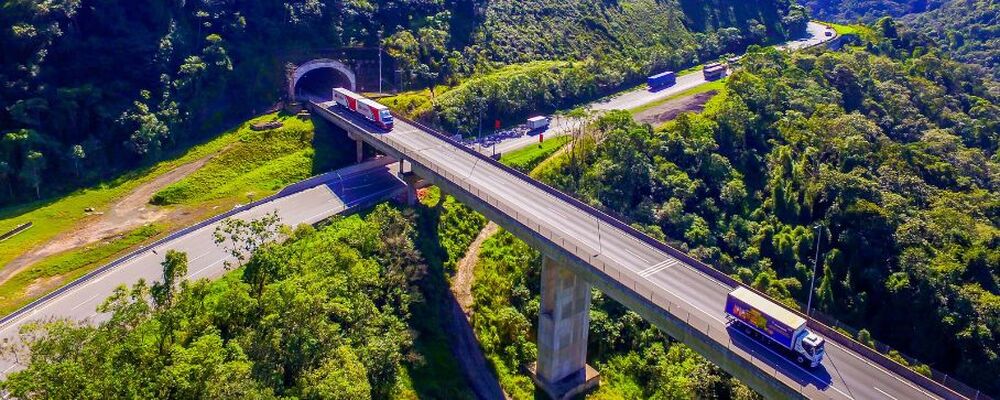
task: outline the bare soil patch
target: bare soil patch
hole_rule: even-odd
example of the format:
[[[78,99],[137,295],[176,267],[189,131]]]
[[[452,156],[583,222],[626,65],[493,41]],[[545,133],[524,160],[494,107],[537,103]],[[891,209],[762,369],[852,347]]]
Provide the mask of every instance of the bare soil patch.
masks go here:
[[[33,264],[49,256],[95,243],[121,234],[146,224],[159,221],[168,216],[176,216],[182,219],[192,213],[150,205],[149,201],[152,195],[165,187],[182,179],[199,169],[212,159],[213,154],[180,166],[140,186],[106,210],[98,210],[73,229],[58,235],[49,241],[33,249],[9,263],[0,270],[0,285],[18,273]]]
[[[668,101],[662,104],[637,113],[633,117],[637,122],[650,124],[654,127],[674,119],[683,112],[701,112],[704,108],[705,103],[717,94],[717,91],[713,90],[708,92],[693,95]]]

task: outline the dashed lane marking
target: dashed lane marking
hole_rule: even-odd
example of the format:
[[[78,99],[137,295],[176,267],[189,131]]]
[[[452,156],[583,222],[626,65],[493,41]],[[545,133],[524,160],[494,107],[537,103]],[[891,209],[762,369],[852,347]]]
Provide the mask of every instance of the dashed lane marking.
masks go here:
[[[645,278],[650,276],[661,271],[671,267],[677,264],[678,260],[671,258],[649,267],[639,272],[639,276]]]

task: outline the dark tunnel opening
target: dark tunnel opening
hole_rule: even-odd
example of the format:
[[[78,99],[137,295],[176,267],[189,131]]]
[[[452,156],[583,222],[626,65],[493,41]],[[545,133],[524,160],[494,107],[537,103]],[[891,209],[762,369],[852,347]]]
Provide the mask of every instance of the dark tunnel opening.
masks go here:
[[[348,78],[334,68],[317,68],[306,73],[295,83],[295,93],[297,98],[306,98],[319,101],[332,101],[332,90],[337,87],[343,87],[350,88],[350,82]]]

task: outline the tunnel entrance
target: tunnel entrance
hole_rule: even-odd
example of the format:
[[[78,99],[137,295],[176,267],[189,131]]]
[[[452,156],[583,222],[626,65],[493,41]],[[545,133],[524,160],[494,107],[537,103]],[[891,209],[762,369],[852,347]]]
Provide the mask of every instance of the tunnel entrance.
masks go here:
[[[328,59],[321,59],[307,62],[296,68],[289,80],[289,96],[294,99],[307,100],[328,101],[332,100],[332,89],[336,87],[343,87],[356,90],[356,78],[354,72],[341,62]]]

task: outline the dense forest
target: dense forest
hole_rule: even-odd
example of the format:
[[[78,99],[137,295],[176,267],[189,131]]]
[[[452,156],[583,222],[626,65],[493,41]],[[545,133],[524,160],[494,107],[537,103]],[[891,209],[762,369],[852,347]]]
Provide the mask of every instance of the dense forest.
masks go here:
[[[556,58],[593,65],[591,74],[613,83],[623,82],[623,72],[693,61],[694,54],[715,54],[769,38],[782,38],[803,27],[807,18],[803,8],[787,0],[773,0],[750,3],[730,0],[666,3],[649,0],[563,1],[466,0],[394,1],[299,0],[244,2],[198,0],[148,5],[106,0],[4,0],[0,17],[0,105],[0,204],[11,204],[60,193],[162,158],[173,150],[208,138],[251,114],[265,110],[282,97],[285,65],[293,54],[307,54],[314,48],[375,47],[381,42],[402,68],[401,87],[452,83],[514,63]],[[585,80],[586,94],[599,92],[604,86]],[[613,67],[624,60],[631,60],[623,71]]]
[[[984,0],[955,0],[946,3],[940,8],[924,13],[907,15],[899,20],[905,28],[927,36],[938,46],[943,49],[955,59],[967,63],[982,65],[992,71],[995,80],[1000,79],[1000,2]]]
[[[947,2],[956,0],[802,0],[801,3],[807,6],[811,14],[815,18],[826,21],[846,23],[856,22],[871,23],[885,16],[898,17],[913,13],[919,13],[935,9]]]
[[[1000,228],[1000,108],[993,83],[978,69],[905,47],[914,44],[898,38],[890,20],[875,29],[881,40],[848,51],[789,55],[763,48],[751,52],[703,114],[684,114],[659,131],[636,124],[628,113],[609,113],[596,123],[595,134],[569,154],[539,172],[543,179],[596,205],[619,213],[639,227],[771,295],[792,303],[806,300],[817,233],[822,235],[815,305],[823,311],[917,358],[994,394],[1000,392],[996,377],[1000,372]]]
[[[826,21],[842,23],[852,23],[856,22],[873,23],[885,17],[897,18],[901,23],[899,28],[903,35],[921,36],[919,41],[926,47],[933,48],[965,63],[981,65],[991,70],[995,78],[1000,76],[1000,3],[990,0],[869,0],[865,1],[809,0],[802,2],[809,7],[814,17]]]
[[[424,298],[418,283],[427,270],[414,241],[416,227],[411,219],[398,210],[382,205],[363,218],[355,216],[337,220],[323,228],[301,227],[287,233],[290,239],[284,244],[264,244],[235,271],[216,281],[201,280],[193,282],[181,279],[187,274],[188,254],[166,252],[161,282],[141,282],[130,288],[123,286],[101,306],[110,318],[96,325],[59,321],[32,325],[25,334],[27,348],[5,344],[5,351],[31,352],[27,369],[10,374],[2,385],[5,392],[22,399],[169,398],[324,399],[411,398],[400,391],[404,366],[420,365],[421,355],[415,351],[411,307]],[[274,232],[274,218],[264,218],[257,224],[262,229],[252,230],[234,223],[231,231],[266,236],[260,232]]]

